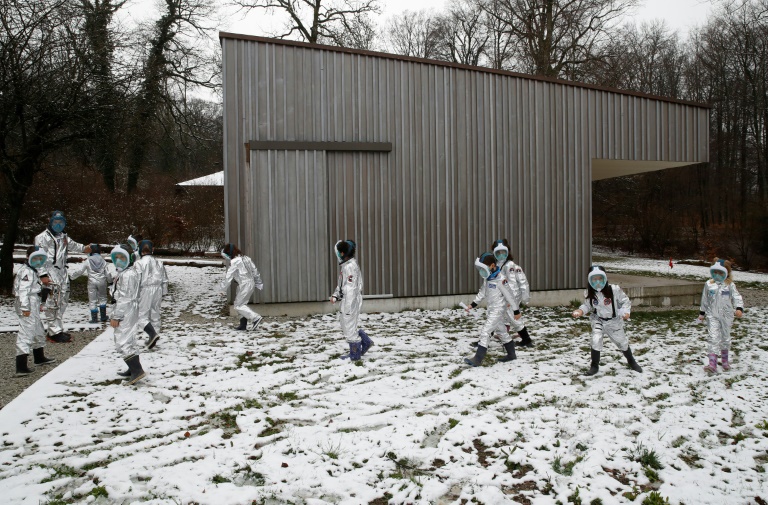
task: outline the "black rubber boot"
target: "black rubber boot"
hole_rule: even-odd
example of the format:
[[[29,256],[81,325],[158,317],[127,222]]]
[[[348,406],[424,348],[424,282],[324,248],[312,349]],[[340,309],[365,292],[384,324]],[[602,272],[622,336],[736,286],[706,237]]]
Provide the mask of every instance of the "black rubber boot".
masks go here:
[[[511,361],[516,359],[515,346],[514,340],[509,342],[502,345],[508,354],[503,357],[498,359],[499,362],[506,362]]]
[[[159,339],[158,335],[151,324],[150,322],[144,327],[144,331],[148,334],[149,338],[146,345],[147,349],[151,349],[155,347]]]
[[[633,356],[630,348],[628,347],[629,348],[625,351],[623,353],[627,360],[627,362],[630,368],[635,371],[639,373],[642,373],[642,368],[638,365]]]
[[[124,385],[132,385],[144,378],[146,374],[143,370],[140,362],[139,355],[133,355],[128,358],[125,361],[129,368],[130,373],[130,377]]]
[[[127,378],[131,376],[131,372],[130,369],[127,369],[123,371],[117,373],[118,376],[125,378]]]
[[[99,306],[100,320],[102,322],[106,322],[108,321],[108,317],[106,311],[106,305],[101,305]]]
[[[33,349],[34,364],[37,365],[49,364],[57,361],[55,358],[49,358],[45,356],[44,352],[44,348],[40,347],[42,348]]]
[[[533,343],[526,327],[525,327],[518,332],[522,340],[519,346],[524,347],[532,347]]]
[[[475,356],[472,358],[465,358],[464,361],[467,364],[473,367],[480,366],[487,353],[487,348],[478,344]]]
[[[248,322],[247,318],[243,317],[240,318],[239,326],[235,326],[234,329],[240,331],[245,331],[247,328],[247,322]]]
[[[27,361],[28,355],[24,354],[22,355],[16,355],[16,376],[23,376],[31,374],[32,370],[28,368]]]
[[[96,309],[94,309],[90,311],[91,315],[91,318],[89,322],[93,324],[98,323],[97,316],[98,318],[98,310]]]
[[[51,336],[51,335],[47,336],[47,340],[51,342],[58,343],[67,343],[71,342],[71,337],[69,334],[62,332],[56,334]]]
[[[600,352],[593,349],[591,349],[591,365],[589,370],[584,375],[590,376],[594,375],[599,371]]]

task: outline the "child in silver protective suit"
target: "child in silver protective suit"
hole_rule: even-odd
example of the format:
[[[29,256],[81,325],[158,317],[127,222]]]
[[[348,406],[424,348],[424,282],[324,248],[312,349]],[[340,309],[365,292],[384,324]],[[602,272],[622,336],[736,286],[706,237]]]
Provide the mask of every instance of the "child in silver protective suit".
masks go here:
[[[595,375],[598,371],[604,337],[608,336],[624,355],[630,368],[637,372],[642,372],[642,368],[638,365],[633,356],[624,329],[624,321],[629,319],[631,311],[631,302],[629,298],[618,285],[607,284],[607,275],[602,266],[592,265],[588,275],[588,287],[585,293],[585,300],[579,308],[572,313],[574,319],[589,313],[591,328],[591,366],[585,375]]]
[[[98,244],[91,244],[90,249],[91,251],[86,260],[81,263],[70,270],[69,275],[70,279],[73,280],[83,275],[88,277],[87,289],[88,293],[89,307],[91,316],[90,323],[98,323],[97,317],[100,316],[100,322],[108,322],[106,310],[107,298],[107,287],[112,283],[113,279],[106,262],[100,253],[100,248]]]
[[[35,365],[54,363],[55,359],[45,357],[44,350],[46,342],[46,332],[43,325],[40,312],[44,302],[41,298],[42,284],[37,271],[47,262],[47,254],[37,246],[32,246],[27,249],[27,260],[19,269],[14,280],[13,293],[16,298],[14,308],[19,321],[19,330],[16,342],[16,376],[29,375],[33,371],[27,367],[28,354],[33,353]]]
[[[264,286],[259,272],[250,257],[243,254],[235,244],[226,244],[221,251],[221,255],[228,263],[225,277],[220,286],[221,291],[226,292],[233,280],[238,285],[233,305],[235,309],[241,317],[239,325],[233,329],[240,331],[257,329],[264,318],[251,309],[248,304],[255,289],[262,290]]]
[[[706,320],[708,336],[708,364],[703,368],[707,373],[717,373],[717,354],[720,353],[722,370],[726,371],[730,370],[729,352],[731,344],[731,338],[730,331],[735,317],[742,318],[744,307],[743,300],[737,289],[732,277],[732,266],[730,261],[716,259],[714,264],[710,268],[711,279],[706,282],[701,297],[699,321]]]
[[[486,355],[492,333],[496,333],[499,337],[507,354],[498,360],[502,362],[509,361],[516,359],[514,342],[509,334],[505,323],[508,309],[514,313],[514,317],[520,318],[518,302],[513,295],[507,279],[497,265],[493,254],[486,252],[475,260],[475,266],[484,282],[470,308],[475,308],[482,300],[486,300],[487,308],[487,319],[480,332],[480,338],[474,358],[464,358],[465,363],[474,367],[480,366]],[[469,311],[470,307],[465,308]]]
[[[341,356],[342,359],[359,360],[369,350],[373,343],[366,332],[358,328],[358,320],[362,305],[363,295],[362,296],[363,283],[360,269],[355,257],[357,246],[353,240],[343,240],[336,243],[333,250],[340,267],[337,286],[330,298],[331,303],[341,302],[339,313],[340,323],[343,335],[349,346],[349,353]]]
[[[148,349],[154,348],[159,338],[158,334],[161,330],[161,309],[162,299],[168,292],[168,277],[163,263],[155,258],[153,243],[146,239],[140,241],[138,247],[139,259],[135,261],[135,268],[141,273],[141,289],[139,303],[139,315],[138,328],[148,334],[146,345]]]
[[[134,257],[128,244],[122,244],[112,249],[111,257],[117,272],[114,288],[115,307],[112,311],[110,324],[114,331],[114,341],[117,351],[128,366],[128,370],[117,373],[127,379],[127,385],[132,385],[145,377],[139,356],[141,349],[137,339],[139,316],[139,304],[141,284],[141,272],[133,266]]]

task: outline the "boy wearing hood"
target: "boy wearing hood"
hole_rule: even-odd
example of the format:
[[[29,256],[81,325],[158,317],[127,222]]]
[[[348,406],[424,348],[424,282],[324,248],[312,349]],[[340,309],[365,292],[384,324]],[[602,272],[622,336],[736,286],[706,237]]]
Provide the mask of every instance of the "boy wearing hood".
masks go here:
[[[112,283],[112,276],[108,269],[106,260],[100,255],[100,246],[97,244],[91,244],[90,248],[91,252],[86,260],[72,269],[69,274],[70,279],[73,280],[83,275],[88,276],[88,281],[87,285],[88,293],[89,307],[91,315],[90,323],[97,323],[97,317],[100,316],[100,322],[107,322],[108,318],[106,313],[107,295],[107,286]]]
[[[133,255],[128,244],[122,244],[112,249],[111,257],[117,272],[114,288],[115,307],[112,311],[110,324],[114,331],[114,340],[116,349],[128,366],[128,370],[117,374],[127,379],[126,385],[131,385],[146,377],[140,362],[139,354],[141,350],[137,340],[139,316],[139,303],[141,283],[141,272],[133,266]]]

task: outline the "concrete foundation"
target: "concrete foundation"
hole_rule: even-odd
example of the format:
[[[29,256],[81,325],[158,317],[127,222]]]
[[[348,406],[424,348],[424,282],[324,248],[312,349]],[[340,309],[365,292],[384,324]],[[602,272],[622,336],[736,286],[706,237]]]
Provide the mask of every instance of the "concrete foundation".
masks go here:
[[[703,283],[660,277],[646,277],[616,274],[609,274],[609,283],[619,284],[632,301],[633,307],[644,306],[685,306],[698,307]],[[391,313],[414,309],[433,310],[458,307],[461,301],[469,304],[477,293],[469,293],[462,295],[396,298],[379,298],[365,299],[362,310],[367,313],[384,312]],[[339,307],[328,302],[296,302],[298,303],[252,304],[252,308],[263,316],[284,316],[295,317],[316,314],[335,313]],[[531,296],[531,306],[569,306],[573,300],[582,301],[584,293],[583,289],[572,290],[534,291]],[[234,309],[230,307],[230,314],[236,315]]]

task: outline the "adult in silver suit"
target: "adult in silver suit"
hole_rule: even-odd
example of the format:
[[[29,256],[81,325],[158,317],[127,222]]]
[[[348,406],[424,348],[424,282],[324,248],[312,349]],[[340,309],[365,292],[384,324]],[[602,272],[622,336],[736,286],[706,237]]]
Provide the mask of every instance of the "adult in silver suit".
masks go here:
[[[154,250],[151,240],[142,240],[138,245],[139,258],[133,267],[140,271],[141,277],[141,288],[139,306],[139,316],[138,327],[148,334],[149,338],[146,345],[149,350],[155,347],[159,338],[157,333],[161,331],[161,311],[162,297],[168,293],[168,279],[165,267],[161,261],[156,259],[153,254]]]
[[[39,276],[46,289],[55,291],[60,290],[60,296],[49,296],[44,320],[47,324],[47,339],[53,342],[62,343],[71,341],[71,335],[64,331],[63,317],[68,304],[70,292],[70,283],[67,268],[68,252],[91,253],[91,248],[75,241],[70,239],[64,231],[66,224],[66,219],[63,212],[57,210],[52,213],[47,229],[35,237],[34,244],[46,253],[48,260],[44,266],[39,269]]]

